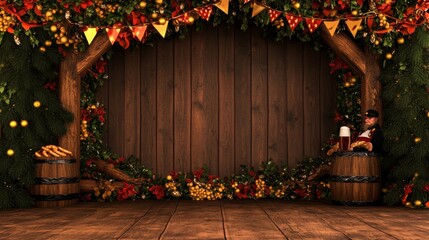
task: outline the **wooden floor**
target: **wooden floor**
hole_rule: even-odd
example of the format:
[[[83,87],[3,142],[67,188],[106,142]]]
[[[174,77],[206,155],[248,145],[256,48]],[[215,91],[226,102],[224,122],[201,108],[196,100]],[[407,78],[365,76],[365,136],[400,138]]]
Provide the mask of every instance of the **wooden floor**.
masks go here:
[[[199,202],[187,200],[167,200],[163,201],[147,200],[103,203],[80,203],[71,207],[55,208],[49,208],[15,209],[0,211],[0,239],[247,239],[403,239],[428,239],[429,231],[429,211],[397,207],[372,206],[364,207],[336,206],[329,202],[307,201],[261,200],[224,200]]]

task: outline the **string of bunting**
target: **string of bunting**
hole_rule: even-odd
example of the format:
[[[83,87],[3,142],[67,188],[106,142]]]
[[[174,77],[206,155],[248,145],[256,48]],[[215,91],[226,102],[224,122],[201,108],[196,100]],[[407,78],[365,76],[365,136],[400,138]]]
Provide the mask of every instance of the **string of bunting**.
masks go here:
[[[299,24],[304,21],[310,33],[312,33],[323,23],[332,37],[335,33],[340,22],[340,21],[344,21],[352,36],[355,38],[364,18],[370,29],[375,17],[377,17],[377,12],[373,11],[366,13],[361,16],[345,17],[333,19],[326,19],[314,17],[304,17],[295,14],[274,9],[263,3],[258,1],[247,0],[243,0],[244,4],[253,3],[252,14],[253,18],[265,10],[268,10],[269,20],[272,23],[281,16],[284,15],[291,30],[294,31]],[[152,25],[162,37],[165,37],[170,20],[176,20],[183,23],[188,24],[192,23],[193,19],[191,16],[192,11],[196,13],[203,19],[208,21],[213,11],[213,5],[218,8],[226,14],[228,14],[229,8],[229,0],[220,0],[219,2],[198,7],[177,16],[161,21],[147,23],[137,26],[128,26],[132,32],[134,37],[140,41],[144,41],[144,37],[148,26]],[[105,29],[112,45],[114,43],[123,27],[107,27]],[[84,32],[89,45],[92,41],[99,30],[104,27],[88,27]],[[424,4],[420,5],[417,5],[415,11],[417,14],[423,16],[429,23],[429,15],[427,11],[429,8],[429,4]],[[404,20],[397,19],[391,16],[384,15],[392,21],[393,21],[389,27],[385,29],[374,31],[376,33],[385,33],[393,30],[394,25]],[[418,24],[411,22],[406,22],[407,26],[417,26],[423,24],[423,21]]]

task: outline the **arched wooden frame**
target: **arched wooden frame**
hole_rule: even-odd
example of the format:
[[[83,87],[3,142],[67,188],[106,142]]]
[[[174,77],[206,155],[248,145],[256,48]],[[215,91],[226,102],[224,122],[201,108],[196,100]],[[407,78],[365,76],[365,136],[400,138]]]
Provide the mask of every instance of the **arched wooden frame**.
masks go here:
[[[101,56],[111,48],[111,44],[105,31],[100,31],[86,51],[78,54],[70,53],[61,64],[60,69],[59,91],[62,104],[74,115],[74,120],[69,127],[66,135],[60,139],[59,145],[72,151],[75,155],[77,159],[80,159],[80,111],[81,77]],[[325,26],[321,26],[322,30],[322,36],[327,45],[329,45],[337,55],[341,57],[356,74],[362,79],[361,96],[361,101],[362,111],[372,108],[378,110],[382,116],[382,110],[381,99],[380,95],[381,85],[379,79],[381,71],[378,54],[372,53],[368,46],[363,50],[346,34],[342,32],[331,36]]]

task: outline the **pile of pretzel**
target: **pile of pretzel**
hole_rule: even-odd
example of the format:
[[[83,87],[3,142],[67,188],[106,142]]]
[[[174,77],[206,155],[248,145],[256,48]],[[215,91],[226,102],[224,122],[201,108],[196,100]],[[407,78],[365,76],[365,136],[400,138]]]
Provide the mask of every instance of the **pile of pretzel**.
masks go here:
[[[38,158],[51,157],[63,157],[72,156],[72,152],[59,146],[53,145],[45,145],[47,146],[42,146],[40,150],[36,151],[34,155]]]

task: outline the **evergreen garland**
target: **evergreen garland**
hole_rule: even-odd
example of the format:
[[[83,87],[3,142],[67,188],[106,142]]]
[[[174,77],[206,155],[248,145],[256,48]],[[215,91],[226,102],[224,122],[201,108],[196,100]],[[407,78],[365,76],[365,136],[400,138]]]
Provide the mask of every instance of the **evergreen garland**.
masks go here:
[[[385,200],[388,204],[396,204],[402,199],[402,204],[419,207],[422,203],[429,201],[429,130],[429,35],[428,28],[418,28],[409,43],[399,48],[392,62],[387,65],[383,73],[384,95],[384,115],[385,119],[383,127],[386,139],[385,146],[389,153],[383,159],[383,164],[387,186]]]
[[[66,133],[66,123],[72,122],[72,115],[63,108],[55,92],[48,90],[43,86],[57,77],[57,71],[61,56],[54,51],[48,51],[43,54],[37,49],[32,48],[29,38],[22,34],[15,37],[9,34],[4,36],[0,49],[0,79],[2,92],[0,99],[0,208],[21,207],[28,207],[32,205],[32,200],[27,191],[34,180],[34,164],[33,153],[43,145],[55,143],[58,137]],[[38,34],[44,35],[40,30]]]

